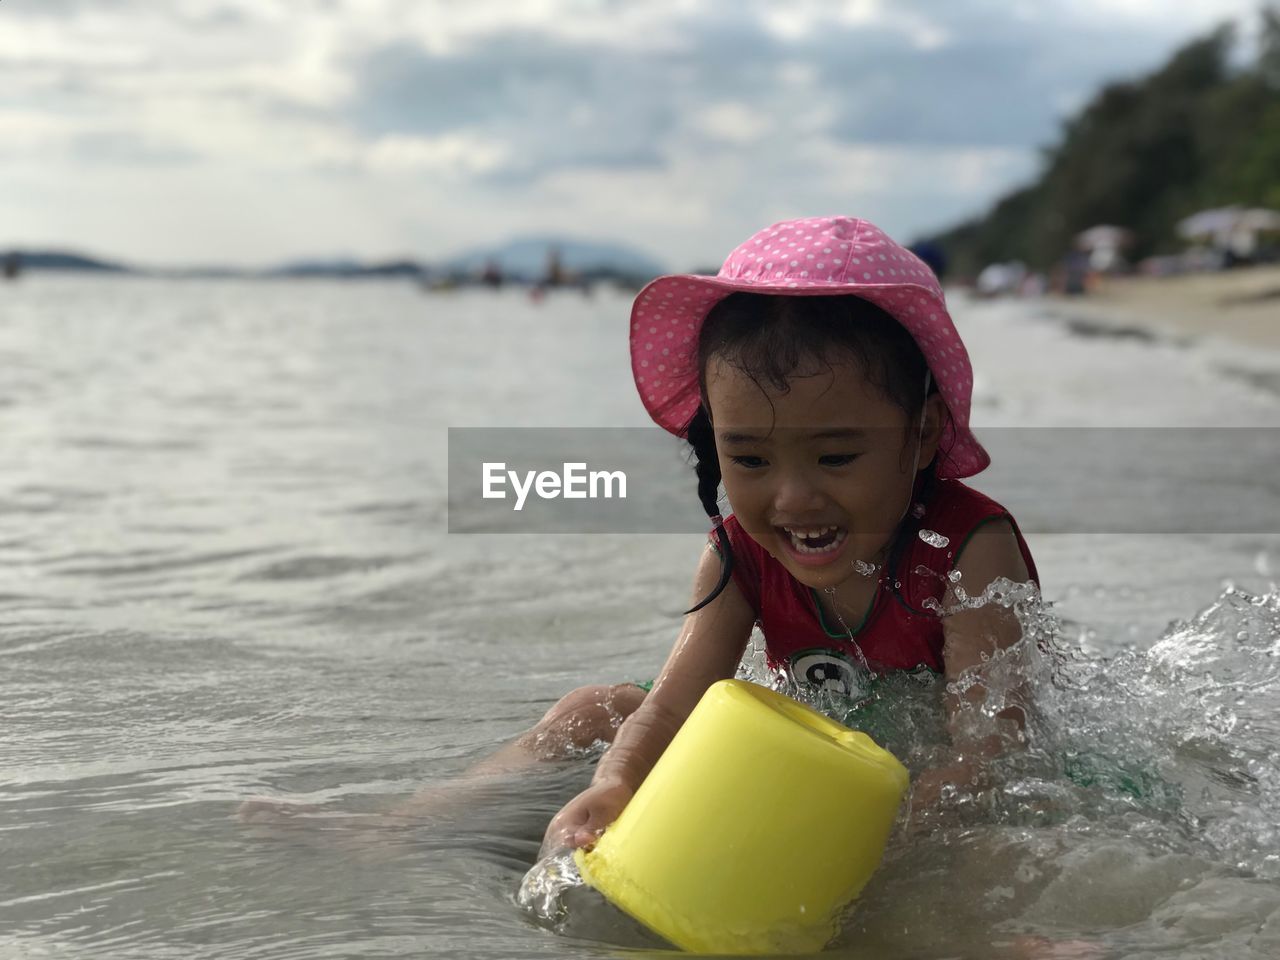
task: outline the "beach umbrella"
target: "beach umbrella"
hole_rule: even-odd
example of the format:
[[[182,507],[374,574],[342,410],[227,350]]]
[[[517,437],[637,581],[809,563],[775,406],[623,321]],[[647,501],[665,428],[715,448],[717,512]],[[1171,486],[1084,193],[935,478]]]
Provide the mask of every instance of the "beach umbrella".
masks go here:
[[[1124,227],[1103,224],[1091,227],[1078,234],[1075,239],[1076,244],[1079,249],[1089,251],[1100,249],[1118,249],[1128,244],[1132,238],[1132,232]]]
[[[1200,239],[1207,236],[1221,241],[1240,228],[1251,229],[1271,229],[1244,224],[1246,219],[1257,220],[1257,214],[1270,214],[1271,210],[1246,210],[1241,206],[1221,206],[1211,210],[1202,210],[1186,219],[1178,221],[1178,236],[1190,239]]]
[[[1183,238],[1193,240],[1207,237],[1220,238],[1230,233],[1236,226],[1243,211],[1239,206],[1226,207],[1203,210],[1186,217],[1177,224],[1177,232]]]
[[[1236,225],[1237,229],[1242,229],[1261,232],[1266,231],[1280,230],[1280,211],[1263,208],[1252,208],[1243,211]]]
[[[1243,242],[1247,250],[1252,248],[1254,235],[1261,232],[1280,230],[1280,211],[1263,208],[1244,208],[1235,204],[1228,207],[1205,210],[1192,215],[1179,222],[1177,228],[1179,235],[1186,239],[1195,240],[1209,237],[1217,247],[1235,246]]]
[[[1026,266],[1021,261],[1013,261],[1006,263],[993,263],[986,266],[976,278],[976,285],[979,292],[986,295],[992,295],[1016,291],[1026,274]]]

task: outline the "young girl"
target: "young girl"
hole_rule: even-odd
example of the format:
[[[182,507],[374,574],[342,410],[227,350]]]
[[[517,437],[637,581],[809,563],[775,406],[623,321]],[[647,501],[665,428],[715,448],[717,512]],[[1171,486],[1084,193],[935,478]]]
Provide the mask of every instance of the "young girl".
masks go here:
[[[947,695],[955,760],[915,777],[912,806],[927,807],[948,783],[962,789],[979,781],[984,761],[1000,751],[1024,718],[1016,705],[1001,711],[1005,732],[960,722],[964,708],[987,700],[980,669],[989,654],[1021,638],[1017,620],[999,603],[965,608],[959,588],[974,596],[1000,577],[1020,583],[1037,578],[1033,561],[1012,517],[998,504],[959,481],[987,467],[989,458],[968,427],[972,373],[936,278],[925,264],[865,220],[816,218],[778,223],[755,234],[730,255],[717,276],[662,276],[644,288],[632,307],[631,344],[635,381],[647,410],[662,427],[690,441],[697,461],[698,495],[712,523],[712,538],[694,576],[694,604],[651,693],[633,684],[579,688],[558,702],[531,731],[469,770],[464,785],[602,741],[611,742],[589,786],[553,817],[542,848],[589,845],[619,814],[711,683],[734,675],[755,624],[762,626],[769,664],[795,681],[849,694],[869,672],[926,668],[966,682]],[[392,811],[391,822],[467,801],[457,784],[425,789]],[[294,812],[275,801],[254,800],[241,806],[243,819],[271,819]],[[721,483],[734,514],[722,519],[718,496]]]
[[[547,831],[544,849],[590,844],[622,810],[711,682],[734,675],[755,623],[762,627],[769,664],[799,682],[850,692],[861,668],[879,672],[926,667],[954,680],[1021,636],[1016,620],[1001,605],[955,606],[958,584],[974,596],[1000,577],[1019,583],[1037,579],[1034,562],[1013,518],[1000,505],[960,482],[991,462],[968,427],[973,372],[935,276],[925,264],[867,221],[837,217],[782,222],[760,231],[731,253],[717,276],[658,277],[637,296],[630,319],[633,372],[642,400],[655,422],[692,443],[700,500],[712,523],[712,537],[694,576],[694,604],[651,693],[632,685],[584,688],[567,696],[514,748],[553,752],[566,743],[611,742],[589,787],[557,813]],[[928,805],[948,783],[961,788],[976,781],[983,760],[1001,749],[1001,737],[970,734],[953,723],[954,761],[916,777],[912,803]],[[981,702],[987,693],[979,681],[946,696],[953,722],[966,701]],[[733,514],[722,520],[717,490],[722,483]],[[1000,716],[1020,726],[1022,713],[1014,706]]]

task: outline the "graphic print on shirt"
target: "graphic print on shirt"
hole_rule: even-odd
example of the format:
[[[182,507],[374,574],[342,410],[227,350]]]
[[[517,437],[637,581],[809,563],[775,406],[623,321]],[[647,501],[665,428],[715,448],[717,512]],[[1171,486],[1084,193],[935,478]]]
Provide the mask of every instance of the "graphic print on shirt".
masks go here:
[[[797,684],[835,693],[851,698],[864,694],[869,677],[865,669],[850,657],[836,650],[825,648],[810,648],[794,653],[788,661],[788,669],[791,677]]]

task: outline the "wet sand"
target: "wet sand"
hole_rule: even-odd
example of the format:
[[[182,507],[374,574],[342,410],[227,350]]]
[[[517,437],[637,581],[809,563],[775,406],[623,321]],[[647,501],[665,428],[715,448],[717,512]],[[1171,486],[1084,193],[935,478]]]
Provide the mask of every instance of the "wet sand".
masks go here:
[[[1103,278],[1087,296],[1073,297],[1051,296],[1044,301],[1055,311],[1086,317],[1104,324],[1135,325],[1178,337],[1217,337],[1246,346],[1280,351],[1280,266],[1268,265],[1214,273],[1157,278]]]

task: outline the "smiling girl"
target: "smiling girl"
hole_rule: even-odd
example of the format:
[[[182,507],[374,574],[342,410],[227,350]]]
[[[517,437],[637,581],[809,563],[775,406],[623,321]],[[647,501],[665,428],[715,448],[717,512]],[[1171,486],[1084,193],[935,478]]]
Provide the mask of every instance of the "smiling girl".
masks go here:
[[[764,634],[768,663],[795,682],[848,693],[869,673],[926,668],[954,680],[1021,637],[1017,621],[1001,605],[965,606],[958,585],[973,596],[1001,577],[1019,583],[1037,579],[1034,562],[1013,518],[998,504],[960,482],[991,462],[968,426],[973,373],[936,278],[925,264],[866,220],[816,217],[776,224],[755,234],[731,254],[716,277],[672,276],[654,280],[635,300],[631,322],[632,367],[643,403],[658,424],[691,442],[696,461],[699,498],[712,523],[712,537],[694,576],[694,604],[651,692],[632,685],[581,688],[560,701],[535,728],[508,749],[539,754],[611,740],[589,787],[559,811],[547,830],[544,849],[588,845],[619,814],[710,684],[734,675],[755,624]],[[984,758],[1001,749],[1000,737],[969,735],[958,722],[951,728],[955,759],[916,778],[912,803],[929,805],[946,786],[974,782]],[[951,717],[986,695],[980,681],[945,694]],[[722,519],[719,492],[722,485],[733,515]],[[1015,706],[1001,714],[1010,725],[1024,720]]]

